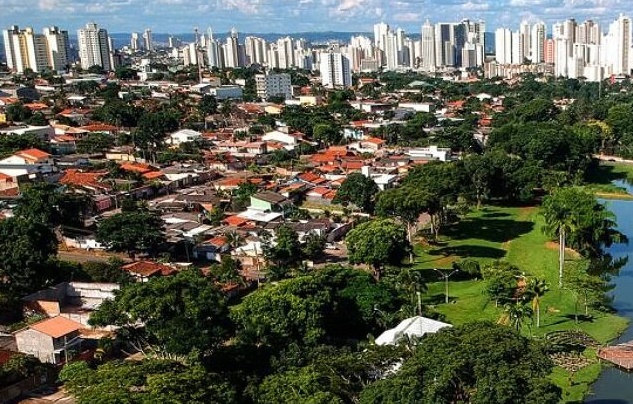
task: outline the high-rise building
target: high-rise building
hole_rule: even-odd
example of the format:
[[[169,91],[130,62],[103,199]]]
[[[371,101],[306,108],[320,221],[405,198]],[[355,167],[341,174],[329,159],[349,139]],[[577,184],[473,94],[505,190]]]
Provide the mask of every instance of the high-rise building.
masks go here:
[[[609,73],[614,74],[630,74],[631,66],[630,56],[632,31],[631,18],[627,16],[621,15],[615,21],[610,24],[608,33],[605,39],[605,47],[608,66],[610,69]]]
[[[435,48],[436,58],[436,65],[439,67],[450,67],[455,66],[455,32],[453,23],[437,23],[435,30],[435,37],[436,43]]]
[[[538,22],[533,25],[531,29],[530,52],[530,59],[532,63],[541,63],[545,61],[545,52],[546,30],[546,25],[542,22]]]
[[[506,28],[498,28],[495,32],[495,57],[496,61],[500,64],[512,64],[512,33],[510,29]]]
[[[352,85],[349,59],[343,54],[335,52],[322,52],[320,55],[320,69],[322,85],[325,87],[348,87]]]
[[[427,20],[422,27],[421,36],[421,66],[422,70],[429,72],[435,71],[436,64],[435,39],[435,29],[433,25]]]
[[[48,58],[48,66],[57,71],[61,71],[66,69],[70,61],[70,49],[68,32],[64,30],[60,30],[57,26],[44,28],[43,32],[46,39],[47,52]]]
[[[130,50],[133,52],[135,52],[139,50],[139,35],[137,32],[133,32],[131,35],[130,44]]]
[[[18,26],[13,26],[9,29],[3,31],[6,58],[9,68],[19,73],[23,73],[26,69],[30,69],[35,72],[41,72],[50,66],[47,39],[45,35],[34,33],[33,29],[29,27],[21,31]]]
[[[144,48],[146,51],[150,51],[150,52],[154,50],[153,45],[152,33],[151,29],[145,29],[144,33],[143,34]]]
[[[85,28],[78,30],[79,51],[82,69],[87,69],[95,65],[100,66],[106,71],[113,69],[110,62],[110,49],[107,30],[98,27],[96,23],[88,23]]]
[[[292,98],[292,93],[291,76],[286,73],[280,73],[278,74],[257,74],[255,77],[257,93],[258,97],[264,100],[274,96],[280,96],[286,99]]]
[[[223,48],[224,50],[224,65],[228,68],[232,68],[241,67],[240,62],[239,52],[238,33],[236,29],[232,27],[230,36],[226,40],[226,42]]]

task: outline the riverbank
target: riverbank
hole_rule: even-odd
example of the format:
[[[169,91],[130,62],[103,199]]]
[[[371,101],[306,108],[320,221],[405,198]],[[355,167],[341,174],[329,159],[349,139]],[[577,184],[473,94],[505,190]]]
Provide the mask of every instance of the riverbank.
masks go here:
[[[591,190],[598,197],[603,199],[618,200],[633,200],[633,197],[622,184],[622,182],[633,183],[633,164],[626,162],[600,161],[598,166],[592,167],[587,174],[586,185],[587,189]]]
[[[544,221],[535,207],[512,208],[498,207],[489,207],[472,213],[454,225],[443,230],[442,244],[435,246],[417,246],[416,266],[427,273],[427,279],[438,279],[433,268],[450,268],[452,263],[466,258],[477,261],[482,265],[498,260],[503,260],[518,267],[528,277],[535,277],[546,281],[550,288],[541,299],[541,327],[535,328],[527,318],[521,330],[525,336],[541,337],[550,332],[581,329],[603,344],[616,338],[626,329],[628,322],[625,318],[597,311],[591,311],[589,320],[576,323],[574,319],[577,308],[576,296],[570,289],[558,289],[558,251],[542,231]],[[486,282],[482,280],[450,280],[449,285],[450,304],[443,304],[445,284],[439,280],[431,283],[424,303],[431,305],[455,325],[477,320],[497,321],[504,311],[488,298],[485,290]],[[572,373],[557,367],[552,374],[552,379],[564,390],[564,402],[580,401],[588,393],[590,385],[600,374],[601,365],[593,358],[593,363],[577,372]],[[568,267],[580,264],[579,257],[571,250],[566,257]],[[586,354],[595,359],[595,351],[589,350]]]

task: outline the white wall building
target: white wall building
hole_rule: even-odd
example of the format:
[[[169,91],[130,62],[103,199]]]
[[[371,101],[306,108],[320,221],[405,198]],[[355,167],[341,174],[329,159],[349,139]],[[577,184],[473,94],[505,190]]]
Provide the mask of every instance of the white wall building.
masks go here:
[[[290,74],[284,73],[280,73],[278,74],[259,74],[255,76],[257,92],[258,97],[264,100],[272,96],[281,96],[287,99],[292,99],[292,87]]]
[[[87,69],[94,65],[101,66],[106,72],[112,69],[110,62],[110,50],[108,38],[108,34],[106,30],[98,27],[96,23],[88,23],[85,28],[78,30],[79,51],[82,69]]]
[[[325,87],[348,87],[352,85],[350,66],[349,59],[344,55],[340,53],[330,52],[320,54],[320,69],[322,85]]]

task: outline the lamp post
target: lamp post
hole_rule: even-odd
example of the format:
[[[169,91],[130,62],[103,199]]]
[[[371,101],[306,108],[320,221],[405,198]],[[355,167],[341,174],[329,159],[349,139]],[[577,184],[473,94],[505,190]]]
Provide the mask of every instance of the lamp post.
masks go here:
[[[445,282],[445,303],[448,304],[449,302],[449,278],[453,275],[460,271],[458,270],[460,269],[456,269],[450,272],[444,272],[434,267],[434,271],[438,272]]]

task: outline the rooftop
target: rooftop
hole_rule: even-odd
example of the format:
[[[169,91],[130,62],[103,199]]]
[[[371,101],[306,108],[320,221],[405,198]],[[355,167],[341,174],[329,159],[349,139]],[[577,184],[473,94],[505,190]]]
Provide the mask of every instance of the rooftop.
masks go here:
[[[59,338],[69,334],[80,329],[82,325],[65,317],[59,316],[41,321],[30,326],[29,328],[40,332],[54,338]]]

